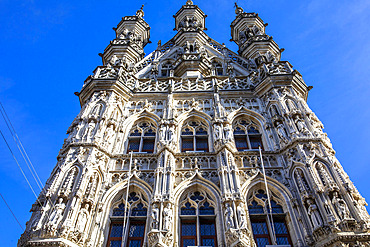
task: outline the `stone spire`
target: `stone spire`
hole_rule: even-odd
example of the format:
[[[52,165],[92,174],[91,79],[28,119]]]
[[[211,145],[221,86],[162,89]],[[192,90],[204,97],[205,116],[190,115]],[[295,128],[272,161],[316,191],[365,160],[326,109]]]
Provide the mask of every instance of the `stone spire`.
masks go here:
[[[208,17],[204,13],[198,6],[193,4],[193,1],[189,0],[183,5],[181,9],[174,15],[175,21],[175,26],[174,30],[178,30],[178,34],[174,37],[175,43],[182,45],[187,41],[192,42],[198,41],[196,42],[204,44],[203,43],[207,42],[207,38],[203,31],[207,30],[205,26],[205,18]]]
[[[149,43],[150,33],[150,28],[148,24],[143,20],[144,13],[143,9],[144,5],[142,5],[140,9],[136,11],[136,15],[123,17],[120,23],[113,29],[116,33],[116,38],[112,41],[110,43],[102,55],[104,65],[109,61],[115,56],[119,59],[123,59],[129,62],[136,63],[144,57],[144,47]]]
[[[272,37],[267,35],[265,32],[265,28],[268,24],[263,22],[263,20],[259,17],[257,13],[247,13],[239,6],[235,2],[235,10],[236,16],[235,20],[231,24],[231,34],[232,38],[231,41],[234,41],[239,47],[239,54],[246,58],[252,58],[254,59],[258,57],[262,54],[266,54],[268,52],[274,56],[278,60],[280,60],[281,51],[277,44],[273,41]]]

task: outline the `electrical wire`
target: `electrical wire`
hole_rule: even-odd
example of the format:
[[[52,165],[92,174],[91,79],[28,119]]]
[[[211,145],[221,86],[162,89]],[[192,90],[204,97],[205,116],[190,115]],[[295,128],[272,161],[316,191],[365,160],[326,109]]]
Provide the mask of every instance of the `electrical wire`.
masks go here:
[[[1,115],[2,115],[7,126],[12,136],[15,143],[16,143],[17,147],[26,163],[28,168],[30,171],[36,183],[40,190],[44,190],[42,188],[42,183],[33,165],[18,136],[1,102],[0,101],[0,105],[2,109],[0,109]]]
[[[6,205],[17,222],[22,230],[24,231],[24,229],[20,223],[16,216],[13,212],[10,207],[1,193],[0,194],[0,195]]]
[[[0,111],[7,126],[13,138],[13,139],[17,146],[21,154],[37,185],[41,191],[42,193],[46,194],[45,187],[42,188],[42,183],[38,175],[36,170],[33,165],[23,145],[18,136],[12,123],[5,110],[0,100],[0,107],[1,105]],[[18,162],[10,148],[4,136],[2,135],[8,147],[17,163],[17,164],[26,180],[34,194],[40,206],[42,206],[42,205],[35,193],[25,174],[21,168]],[[51,211],[53,211],[55,207],[55,203],[54,203],[49,199],[51,198],[47,198],[47,201],[50,203],[51,207]],[[49,219],[50,215],[48,215]]]

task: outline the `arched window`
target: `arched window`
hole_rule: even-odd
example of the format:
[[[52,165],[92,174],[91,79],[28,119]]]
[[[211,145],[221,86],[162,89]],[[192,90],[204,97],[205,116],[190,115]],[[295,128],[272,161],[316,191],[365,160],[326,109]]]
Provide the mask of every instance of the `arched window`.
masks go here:
[[[182,152],[196,151],[201,152],[207,152],[209,151],[208,144],[208,136],[207,127],[202,121],[192,119],[185,122],[182,128],[181,134],[182,148]]]
[[[196,191],[188,193],[184,197],[180,204],[179,216],[180,218],[180,247],[195,246],[208,246],[217,247],[217,239],[215,217],[215,205],[212,199],[204,192]]]
[[[222,64],[218,63],[219,62],[215,62],[212,64],[215,70],[215,74],[218,76],[222,76],[223,74],[223,68]]]
[[[233,125],[234,133],[235,144],[238,151],[241,151],[253,149],[258,149],[260,145],[263,150],[263,146],[260,132],[259,131],[256,124],[252,121],[244,119],[239,119],[235,121]]]
[[[164,77],[168,77],[170,76],[170,72],[172,68],[172,64],[169,62],[162,64],[161,71],[161,76]]]
[[[123,246],[135,247],[139,247],[143,246],[144,239],[148,205],[146,200],[143,197],[141,193],[135,192],[131,192],[128,197],[128,203],[125,209],[125,203],[123,202],[119,204],[113,209],[111,217],[111,222],[107,244],[107,247],[121,247],[124,240],[127,244]],[[126,222],[124,220],[125,214],[129,216]],[[127,232],[126,227],[128,230]]]
[[[128,151],[139,152],[152,153],[154,152],[155,142],[156,130],[155,126],[151,123],[147,121],[143,121],[134,125],[134,126],[131,130],[129,136]]]
[[[256,191],[252,194],[248,200],[248,207],[251,223],[254,239],[258,247],[264,247],[273,244],[273,237],[271,233],[275,233],[277,245],[291,245],[291,242],[287,226],[285,220],[285,215],[282,206],[278,204],[276,199],[270,196],[270,199],[272,211],[272,217],[268,216],[269,211],[270,213],[269,206],[267,196],[264,190],[261,189]]]

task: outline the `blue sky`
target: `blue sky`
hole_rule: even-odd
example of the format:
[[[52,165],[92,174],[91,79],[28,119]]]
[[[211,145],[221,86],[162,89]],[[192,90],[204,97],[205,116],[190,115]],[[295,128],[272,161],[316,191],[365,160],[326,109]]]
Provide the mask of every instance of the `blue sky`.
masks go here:
[[[185,1],[134,0],[130,1],[115,0],[105,1],[92,0],[68,1],[0,0],[0,49],[2,57],[0,61],[0,99],[7,111],[43,183],[45,182],[56,163],[56,157],[62,145],[66,130],[80,109],[78,98],[73,93],[80,90],[84,81],[101,62],[99,55],[114,37],[112,28],[118,24],[122,16],[131,15],[145,2],[145,19],[151,27],[151,43],[146,48],[147,54],[155,49],[159,39],[166,43],[175,33],[173,16]],[[370,160],[367,156],[370,152],[370,107],[370,91],[369,87],[370,69],[370,2],[366,0],[351,1],[324,0],[290,1],[286,0],[244,1],[238,1],[245,11],[257,12],[264,21],[269,23],[267,31],[281,47],[286,48],[281,58],[290,62],[302,75],[307,84],[313,86],[308,98],[309,105],[323,123],[337,153],[337,157],[359,190],[365,198],[370,199],[369,183]],[[4,142],[0,139],[0,192],[4,196],[23,225],[30,217],[29,211],[35,199],[6,147]],[[236,51],[236,46],[230,42],[230,24],[234,17],[233,1],[211,0],[193,1],[208,15],[206,22],[208,35]],[[22,231],[10,214],[4,203],[0,199],[0,238],[3,246],[15,246]],[[0,129],[4,132],[14,151],[16,150],[4,123],[0,118]]]

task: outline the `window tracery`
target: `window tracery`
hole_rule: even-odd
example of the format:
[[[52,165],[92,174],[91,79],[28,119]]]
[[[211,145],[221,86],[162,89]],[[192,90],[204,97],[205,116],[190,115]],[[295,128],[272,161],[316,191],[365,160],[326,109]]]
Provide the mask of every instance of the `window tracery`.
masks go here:
[[[212,198],[205,192],[197,190],[187,193],[183,198],[179,205],[180,228],[181,238],[180,236],[181,247],[194,246],[198,245],[201,246],[217,246],[217,242],[216,223],[215,224],[216,216],[215,211],[216,205]]]
[[[266,194],[264,190],[261,189],[253,191],[251,195],[248,200],[248,211],[249,211],[252,229],[253,234],[257,247],[263,247],[273,244],[271,232],[275,232],[276,241],[278,245],[291,245],[291,242],[288,229],[285,220],[285,216],[283,208],[277,197],[275,197],[273,193],[271,193],[270,200],[272,214],[272,218],[267,214],[270,212],[267,194]]]
[[[155,142],[156,132],[156,128],[154,124],[148,121],[140,121],[133,126],[129,134],[128,151],[139,152],[152,153],[154,152]]]
[[[239,119],[238,119],[233,123],[234,135],[235,144],[238,151],[242,151],[252,149],[259,149],[259,145],[263,151],[262,136],[258,129],[257,124],[256,125],[253,121],[246,119],[241,118]]]
[[[207,127],[205,123],[199,120],[194,119],[190,119],[184,123],[181,133],[182,152],[193,151],[203,152],[207,152],[209,151],[208,142],[208,134]]]
[[[128,197],[127,204],[123,200],[113,208],[111,216],[111,224],[109,233],[109,237],[107,243],[107,247],[121,247],[124,240],[127,246],[136,246],[140,247],[143,246],[148,208],[148,204],[142,193],[138,192],[131,192]],[[124,224],[124,220],[126,214],[127,218],[126,226]],[[125,227],[128,227],[128,231],[125,231]],[[125,232],[129,233],[125,236]]]

